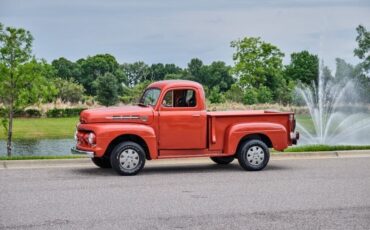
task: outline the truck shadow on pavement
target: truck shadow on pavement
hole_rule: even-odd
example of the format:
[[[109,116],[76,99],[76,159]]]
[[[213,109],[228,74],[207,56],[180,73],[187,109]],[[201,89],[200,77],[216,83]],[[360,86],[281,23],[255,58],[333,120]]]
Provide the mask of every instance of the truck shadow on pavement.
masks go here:
[[[241,168],[238,164],[234,163],[234,164],[225,165],[209,164],[185,165],[151,165],[144,168],[137,176],[144,175],[169,174],[200,173],[224,173],[247,172]],[[111,169],[89,168],[80,168],[78,169],[74,169],[75,173],[88,175],[95,176],[107,176],[118,175]],[[262,172],[267,171],[271,171],[290,170],[290,167],[279,165],[274,164],[272,165],[268,165]],[[249,173],[254,173],[253,171]]]

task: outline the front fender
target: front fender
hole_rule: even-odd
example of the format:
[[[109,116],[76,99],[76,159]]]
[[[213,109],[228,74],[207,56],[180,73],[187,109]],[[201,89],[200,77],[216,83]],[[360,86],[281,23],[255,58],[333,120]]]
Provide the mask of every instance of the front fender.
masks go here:
[[[125,135],[135,135],[141,137],[146,143],[148,147],[151,159],[157,158],[158,153],[156,136],[155,132],[153,128],[149,126],[141,124],[123,123],[97,123],[93,124],[80,124],[78,127],[79,130],[84,130],[93,131],[96,135],[96,146],[92,148],[98,158],[99,157],[103,156],[110,143],[115,139],[120,136]]]
[[[241,140],[245,137],[249,135],[258,134],[262,134],[268,137],[270,140],[274,149],[278,150],[282,150],[288,147],[288,141],[287,137],[288,137],[286,128],[281,124],[266,122],[259,123],[241,123],[232,125],[227,129],[225,133],[224,148],[224,153],[228,154],[232,154],[236,153],[237,148]]]

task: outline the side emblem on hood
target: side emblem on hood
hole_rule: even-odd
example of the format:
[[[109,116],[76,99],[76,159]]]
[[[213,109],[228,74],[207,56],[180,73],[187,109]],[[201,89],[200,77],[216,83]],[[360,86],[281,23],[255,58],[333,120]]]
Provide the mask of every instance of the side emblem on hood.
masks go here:
[[[106,117],[106,119],[119,120],[139,120],[139,119],[145,122],[148,120],[148,116],[143,116],[133,115],[130,115],[126,116],[110,116]]]

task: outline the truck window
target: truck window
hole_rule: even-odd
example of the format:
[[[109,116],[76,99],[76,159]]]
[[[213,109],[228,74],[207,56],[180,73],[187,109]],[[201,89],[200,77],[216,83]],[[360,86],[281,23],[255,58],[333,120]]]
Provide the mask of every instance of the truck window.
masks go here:
[[[139,102],[139,104],[141,104],[147,106],[149,105],[154,106],[156,104],[160,94],[160,90],[156,88],[148,88],[143,94]]]
[[[162,102],[162,105],[166,107],[195,107],[196,105],[196,100],[195,91],[191,89],[180,89],[178,90],[172,90],[167,92]]]

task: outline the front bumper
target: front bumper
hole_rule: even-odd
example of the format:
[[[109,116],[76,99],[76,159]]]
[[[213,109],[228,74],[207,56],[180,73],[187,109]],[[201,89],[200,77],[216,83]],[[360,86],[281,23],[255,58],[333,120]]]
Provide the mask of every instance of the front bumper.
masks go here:
[[[91,158],[93,158],[95,154],[94,152],[90,151],[86,151],[77,149],[76,147],[72,147],[71,149],[71,153],[74,154],[81,154],[86,155]]]

